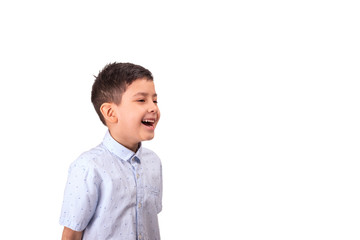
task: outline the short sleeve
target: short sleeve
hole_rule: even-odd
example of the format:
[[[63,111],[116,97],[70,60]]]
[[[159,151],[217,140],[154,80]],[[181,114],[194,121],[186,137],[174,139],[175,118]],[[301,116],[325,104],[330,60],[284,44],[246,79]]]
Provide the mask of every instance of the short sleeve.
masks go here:
[[[64,193],[64,197],[60,219],[60,224],[73,230],[78,231],[83,231],[86,227],[94,215],[98,201],[99,193],[99,179],[94,168],[90,162],[86,162],[83,157],[81,157],[71,165],[68,172],[68,177]]]

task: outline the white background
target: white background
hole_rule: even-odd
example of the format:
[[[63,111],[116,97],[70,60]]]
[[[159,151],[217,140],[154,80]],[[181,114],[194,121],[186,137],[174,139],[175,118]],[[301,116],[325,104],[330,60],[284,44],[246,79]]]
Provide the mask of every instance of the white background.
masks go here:
[[[359,147],[360,141],[359,87],[360,41],[360,9],[356,1],[145,1],[36,1],[1,1],[0,6],[1,36],[0,40],[1,174],[0,222],[2,239],[60,239],[62,228],[58,223],[68,166],[82,152],[100,143],[106,130],[99,121],[90,101],[90,92],[94,77],[105,64],[116,61],[140,64],[151,70],[154,76],[162,116],[154,140],[143,144],[158,153],[163,162],[164,180],[163,212],[159,215],[163,240],[205,239],[347,239],[360,239]]]

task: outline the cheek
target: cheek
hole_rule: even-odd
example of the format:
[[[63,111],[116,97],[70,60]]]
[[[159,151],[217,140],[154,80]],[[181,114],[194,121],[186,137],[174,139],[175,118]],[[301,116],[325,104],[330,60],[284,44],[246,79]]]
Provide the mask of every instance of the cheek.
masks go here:
[[[160,114],[161,115],[159,107],[157,105],[157,114],[158,118],[160,118]]]
[[[129,124],[133,125],[131,126],[136,126],[141,125],[141,120],[142,120],[139,116],[133,115],[134,116],[129,116],[128,120]]]
[[[119,120],[120,124],[125,125],[129,127],[137,126],[137,125],[141,124],[141,120],[138,115],[134,114],[130,114],[133,112],[131,111],[123,111],[125,112],[121,113],[119,117],[120,121]]]

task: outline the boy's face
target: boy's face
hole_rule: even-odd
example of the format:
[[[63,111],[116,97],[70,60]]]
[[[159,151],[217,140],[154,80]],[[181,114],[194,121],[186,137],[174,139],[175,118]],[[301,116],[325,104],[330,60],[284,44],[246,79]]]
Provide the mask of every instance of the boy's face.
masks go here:
[[[114,110],[118,120],[116,124],[110,130],[113,137],[124,146],[132,150],[136,150],[139,142],[146,140],[151,140],[154,136],[154,131],[161,115],[157,103],[157,96],[154,85],[155,82],[144,79],[137,79],[127,87],[126,91],[123,93],[121,101],[119,105],[115,105]]]

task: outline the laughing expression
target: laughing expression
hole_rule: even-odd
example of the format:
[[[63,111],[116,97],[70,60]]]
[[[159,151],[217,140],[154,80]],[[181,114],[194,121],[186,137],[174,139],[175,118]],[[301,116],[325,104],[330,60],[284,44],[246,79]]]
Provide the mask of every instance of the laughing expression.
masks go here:
[[[151,140],[154,136],[154,131],[161,115],[157,103],[157,96],[154,85],[154,82],[146,79],[138,79],[128,86],[122,97],[120,104],[114,108],[118,120],[116,124],[110,131],[113,138],[126,147],[134,151],[136,151],[139,142],[146,140]]]

